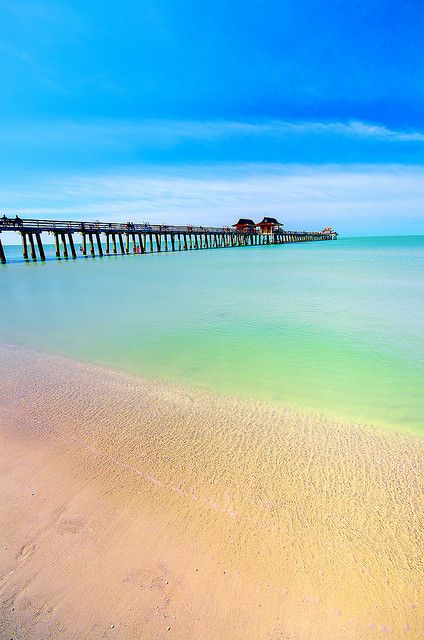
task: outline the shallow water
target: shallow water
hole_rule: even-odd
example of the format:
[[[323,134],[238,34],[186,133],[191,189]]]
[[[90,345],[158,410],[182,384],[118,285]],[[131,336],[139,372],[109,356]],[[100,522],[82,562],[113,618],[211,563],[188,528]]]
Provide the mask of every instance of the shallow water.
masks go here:
[[[0,618],[10,622],[2,636],[25,640],[118,637],[128,640],[169,637],[195,640],[369,640],[423,638],[422,617],[423,500],[422,495],[424,443],[421,439],[258,402],[194,390],[186,385],[170,385],[67,359],[0,345],[0,519],[2,594]]]
[[[266,400],[399,429],[424,432],[424,237],[350,238],[331,242],[111,257],[30,264],[9,264],[0,268],[0,340],[103,364],[134,373],[167,380],[183,381],[195,386]]]

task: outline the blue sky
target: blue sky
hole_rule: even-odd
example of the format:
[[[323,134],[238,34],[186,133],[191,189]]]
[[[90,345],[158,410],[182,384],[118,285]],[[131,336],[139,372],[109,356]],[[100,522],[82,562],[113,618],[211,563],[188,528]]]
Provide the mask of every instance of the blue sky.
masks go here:
[[[270,2],[153,0],[135,1],[4,1],[0,3],[0,210],[32,216],[113,219],[227,224],[240,214],[256,217],[273,212],[291,228],[315,228],[332,224],[344,235],[424,233],[424,38],[424,6],[421,1],[306,0]]]

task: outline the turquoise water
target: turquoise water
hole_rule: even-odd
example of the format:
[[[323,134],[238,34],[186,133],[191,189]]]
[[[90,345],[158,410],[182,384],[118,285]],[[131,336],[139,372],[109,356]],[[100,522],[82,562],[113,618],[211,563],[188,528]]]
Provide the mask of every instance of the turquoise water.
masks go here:
[[[263,399],[399,429],[424,432],[424,236],[344,239],[332,242],[109,257],[29,264],[10,264],[0,267],[0,340],[111,366],[115,368],[160,379],[185,382],[198,387]]]

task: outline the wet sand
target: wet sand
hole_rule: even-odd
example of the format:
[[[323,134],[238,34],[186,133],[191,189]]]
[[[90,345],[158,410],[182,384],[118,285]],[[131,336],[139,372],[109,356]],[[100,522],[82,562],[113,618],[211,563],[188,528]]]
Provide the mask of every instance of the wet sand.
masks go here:
[[[161,384],[93,366],[3,345],[0,349],[0,637],[17,639],[80,638],[235,640],[349,640],[423,637],[423,442],[419,438],[346,423],[293,410]]]

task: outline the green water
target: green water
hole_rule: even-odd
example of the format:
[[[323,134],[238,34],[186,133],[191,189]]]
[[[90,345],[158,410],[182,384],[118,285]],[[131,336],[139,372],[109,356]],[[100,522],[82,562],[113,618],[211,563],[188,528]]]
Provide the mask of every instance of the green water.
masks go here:
[[[198,387],[263,399],[399,429],[424,433],[424,237],[351,238],[330,242],[111,257],[30,264],[9,264],[0,268],[0,341],[23,345],[161,379],[183,381]]]

